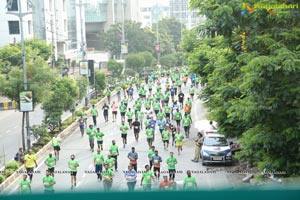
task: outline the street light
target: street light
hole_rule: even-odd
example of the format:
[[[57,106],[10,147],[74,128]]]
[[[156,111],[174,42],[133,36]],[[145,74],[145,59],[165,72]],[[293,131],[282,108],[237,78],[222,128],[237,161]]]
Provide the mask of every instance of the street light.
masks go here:
[[[122,31],[121,48],[121,57],[123,60],[123,69],[122,74],[124,74],[126,69],[126,64],[125,59],[126,55],[128,52],[128,47],[125,40],[125,15],[124,0],[121,1],[122,7]]]

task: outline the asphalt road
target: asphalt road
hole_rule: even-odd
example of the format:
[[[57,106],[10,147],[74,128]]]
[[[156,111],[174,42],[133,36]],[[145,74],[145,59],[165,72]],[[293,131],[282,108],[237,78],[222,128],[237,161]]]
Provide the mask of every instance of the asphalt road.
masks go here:
[[[207,167],[202,166],[201,163],[195,163],[190,160],[194,158],[194,143],[193,141],[197,134],[196,130],[192,127],[190,137],[184,140],[183,151],[181,155],[177,155],[177,149],[174,147],[170,147],[168,152],[164,150],[159,131],[157,130],[154,144],[163,160],[162,166],[161,170],[162,174],[167,171],[167,166],[165,161],[168,156],[170,151],[174,152],[178,162],[176,166],[177,173],[175,178],[180,188],[182,181],[186,175],[186,170],[190,170],[195,171],[191,174],[196,177],[198,188],[203,189],[232,188],[239,186],[240,182],[234,181],[230,178],[234,175],[226,173],[226,170],[230,170],[230,167],[222,166],[217,166],[214,168],[222,170],[214,171],[207,171]],[[88,135],[81,136],[78,127],[75,132],[63,141],[61,146],[60,159],[57,164],[55,169],[62,172],[68,170],[68,162],[71,154],[75,154],[76,158],[79,162],[77,178],[77,187],[72,190],[73,192],[90,190],[95,191],[99,191],[103,189],[103,183],[98,181],[95,174],[89,172],[94,170],[93,161],[93,153],[89,152]],[[118,190],[126,190],[127,187],[123,172],[127,167],[129,162],[127,158],[128,151],[134,146],[139,156],[138,163],[138,171],[144,170],[144,165],[148,163],[147,155],[148,147],[144,130],[141,130],[139,142],[134,141],[133,131],[129,131],[128,136],[127,146],[123,149],[119,128],[121,122],[119,112],[117,122],[112,122],[112,117],[110,112],[109,122],[105,123],[101,111],[98,120],[98,125],[104,133],[104,148],[103,152],[106,158],[108,153],[108,149],[111,144],[111,140],[115,139],[116,143],[119,147],[120,154],[118,158],[118,162],[119,166],[113,181],[113,189]],[[47,168],[44,163],[39,163],[33,178],[32,187],[33,193],[43,192],[42,178],[44,177]],[[55,191],[71,191],[70,175],[62,173],[55,175],[56,184]],[[196,99],[193,103],[192,114],[192,118],[194,122],[200,120],[205,119],[205,111],[200,100]],[[19,179],[9,186],[5,192],[11,194],[17,192]],[[139,190],[143,189],[139,185],[141,178],[141,174],[138,174],[138,183],[135,189]],[[187,94],[189,88],[183,86],[183,91]],[[155,182],[153,188],[158,188],[158,182]],[[88,124],[92,124],[92,119],[88,118]],[[209,167],[210,169],[215,167]]]

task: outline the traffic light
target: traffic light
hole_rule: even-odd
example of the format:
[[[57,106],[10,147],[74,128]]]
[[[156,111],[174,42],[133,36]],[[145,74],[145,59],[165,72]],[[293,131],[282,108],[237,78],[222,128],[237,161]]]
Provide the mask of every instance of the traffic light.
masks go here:
[[[90,85],[94,85],[95,84],[95,80],[94,65],[94,60],[88,60],[89,77],[89,79]]]

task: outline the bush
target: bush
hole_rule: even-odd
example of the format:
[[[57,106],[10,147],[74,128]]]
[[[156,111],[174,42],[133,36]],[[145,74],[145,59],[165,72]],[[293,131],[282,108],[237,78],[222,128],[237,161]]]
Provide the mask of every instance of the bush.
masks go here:
[[[6,169],[5,172],[5,177],[7,178],[13,174],[16,170],[17,169]]]
[[[5,165],[5,169],[8,170],[6,169],[11,169],[15,170],[19,168],[20,164],[19,166],[19,163],[13,160],[14,161],[7,162]]]
[[[0,185],[5,179],[5,178],[1,173],[0,176]]]

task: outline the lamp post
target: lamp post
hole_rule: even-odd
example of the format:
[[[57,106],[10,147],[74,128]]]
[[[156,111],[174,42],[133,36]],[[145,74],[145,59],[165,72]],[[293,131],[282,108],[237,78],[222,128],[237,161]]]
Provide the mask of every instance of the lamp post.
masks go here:
[[[125,36],[125,15],[124,0],[121,1],[122,7],[122,30],[121,47],[121,57],[123,60],[123,69],[122,74],[124,74],[126,69],[126,64],[125,59],[126,55],[128,52],[127,43],[126,45]]]

